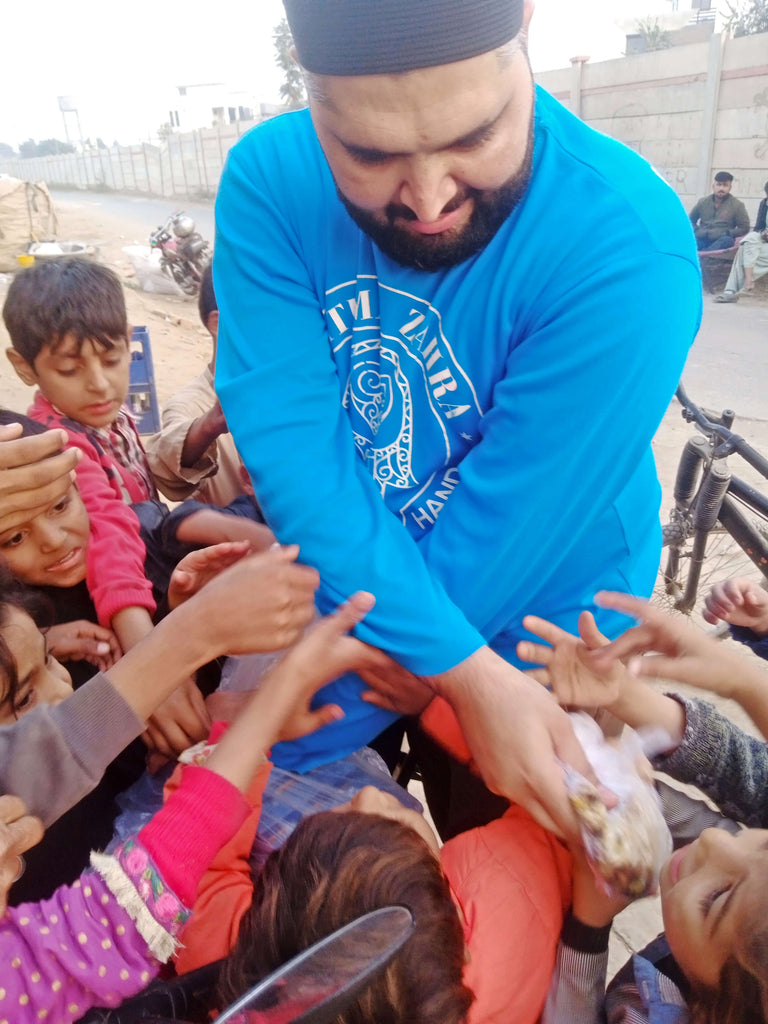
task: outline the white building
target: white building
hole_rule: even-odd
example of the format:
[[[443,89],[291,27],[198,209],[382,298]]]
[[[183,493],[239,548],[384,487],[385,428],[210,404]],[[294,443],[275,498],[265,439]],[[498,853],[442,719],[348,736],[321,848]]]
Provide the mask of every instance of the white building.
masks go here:
[[[197,83],[177,86],[170,100],[167,121],[171,130],[183,132],[231,124],[240,121],[260,120],[278,112],[278,108],[273,105],[260,103],[252,92],[242,89],[235,89],[223,83]]]

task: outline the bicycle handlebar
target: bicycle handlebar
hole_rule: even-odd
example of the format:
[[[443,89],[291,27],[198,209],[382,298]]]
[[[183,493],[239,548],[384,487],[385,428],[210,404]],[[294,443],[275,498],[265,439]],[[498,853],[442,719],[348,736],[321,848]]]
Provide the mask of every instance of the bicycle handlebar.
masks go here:
[[[722,412],[719,419],[711,419],[706,411],[697,406],[688,396],[682,383],[680,383],[675,393],[677,399],[683,407],[683,416],[687,422],[694,422],[706,433],[718,437],[728,451],[719,454],[728,454],[733,451],[739,455],[762,475],[768,479],[768,461],[742,437],[732,431],[721,420],[728,418],[729,422],[733,422],[734,414],[731,410],[727,409]]]

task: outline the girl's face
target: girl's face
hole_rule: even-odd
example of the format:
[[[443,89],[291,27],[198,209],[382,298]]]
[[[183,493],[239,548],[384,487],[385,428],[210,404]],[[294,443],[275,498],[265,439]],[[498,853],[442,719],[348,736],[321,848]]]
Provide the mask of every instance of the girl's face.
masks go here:
[[[18,687],[12,696],[8,691],[8,681],[0,679],[3,694],[0,698],[0,725],[11,724],[34,707],[45,704],[52,705],[57,704],[72,693],[71,677],[65,668],[56,661],[48,652],[45,638],[31,617],[23,610],[10,606],[6,610],[5,622],[2,628],[2,635],[17,666]]]
[[[0,553],[15,577],[26,584],[71,587],[85,580],[86,568],[86,552],[90,530],[88,515],[79,493],[73,484],[64,496],[24,523],[0,534]]]
[[[365,786],[349,801],[334,809],[339,812],[354,811],[362,813],[375,814],[400,822],[417,832],[436,856],[439,856],[439,843],[434,832],[422,814],[401,804],[396,797],[373,786]]]
[[[721,829],[709,828],[692,844],[677,850],[661,870],[660,886],[663,918],[669,947],[689,980],[697,980],[710,987],[716,987],[724,964],[732,955],[737,957],[741,938],[751,930],[751,923],[764,919],[766,912],[766,887],[768,883],[768,830],[747,829],[735,836]]]

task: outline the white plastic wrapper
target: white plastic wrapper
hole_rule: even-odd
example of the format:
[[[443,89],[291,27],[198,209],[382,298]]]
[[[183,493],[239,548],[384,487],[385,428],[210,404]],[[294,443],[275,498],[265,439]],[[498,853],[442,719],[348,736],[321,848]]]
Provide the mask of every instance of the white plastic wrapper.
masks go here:
[[[653,737],[644,742],[633,730],[626,728],[620,740],[607,742],[595,720],[581,712],[570,715],[577,736],[600,783],[617,795],[619,804],[607,810],[594,785],[568,766],[564,768],[569,796],[580,823],[582,837],[589,860],[608,893],[635,899],[652,893],[657,889],[660,869],[672,852],[672,839],[662,813],[660,801],[648,772],[643,774],[646,752],[653,743]]]
[[[165,273],[160,265],[161,254],[158,249],[153,249],[145,245],[124,246],[122,251],[126,254],[135,272],[140,287],[144,292],[158,294],[184,295],[182,291],[172,278]]]

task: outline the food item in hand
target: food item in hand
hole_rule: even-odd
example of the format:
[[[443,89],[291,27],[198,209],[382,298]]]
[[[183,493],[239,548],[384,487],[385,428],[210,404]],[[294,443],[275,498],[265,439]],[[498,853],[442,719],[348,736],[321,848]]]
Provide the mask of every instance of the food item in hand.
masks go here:
[[[583,714],[570,715],[576,734],[601,785],[613,793],[617,801],[614,807],[608,808],[595,785],[568,766],[564,766],[566,784],[571,804],[580,823],[582,838],[589,861],[609,892],[635,899],[656,891],[661,866],[672,851],[672,842],[652,780],[644,770],[645,764],[640,738],[631,730],[625,730],[618,744],[608,743],[594,720]]]
[[[569,797],[582,829],[582,836],[589,857],[600,877],[611,892],[635,899],[652,893],[657,886],[659,865],[658,852],[658,823],[654,814],[649,822],[647,801],[631,796],[620,803],[617,808],[608,810],[594,785],[576,773],[571,773],[572,777],[569,781]]]

